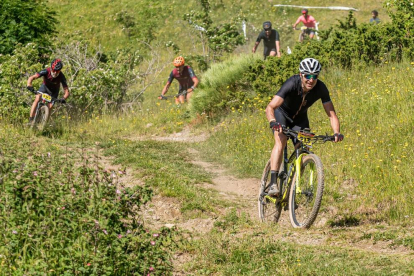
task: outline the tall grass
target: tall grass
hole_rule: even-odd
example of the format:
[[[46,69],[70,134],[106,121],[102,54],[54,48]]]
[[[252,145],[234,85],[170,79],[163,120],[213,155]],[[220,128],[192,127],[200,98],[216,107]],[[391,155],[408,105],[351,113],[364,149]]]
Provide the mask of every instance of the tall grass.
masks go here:
[[[414,156],[411,146],[414,118],[412,114],[414,93],[413,88],[414,81],[408,77],[414,70],[413,63],[402,63],[400,64],[385,64],[381,67],[364,69],[364,73],[357,71],[348,72],[337,68],[322,74],[322,79],[330,90],[332,99],[341,122],[341,131],[345,136],[345,140],[339,144],[328,143],[314,147],[314,151],[321,156],[325,165],[327,204],[335,205],[338,209],[338,219],[342,216],[355,217],[358,221],[364,219],[401,222],[413,221],[413,175],[410,162]],[[262,109],[255,112],[237,110],[220,124],[219,130],[211,134],[205,154],[212,159],[226,164],[243,175],[259,177],[273,146],[273,139]],[[318,133],[332,133],[329,122],[321,104],[317,103],[308,111],[312,129]],[[257,106],[262,106],[261,98],[257,98]]]
[[[207,110],[208,112],[220,110],[223,106],[228,105],[233,100],[237,100],[237,98],[231,95],[235,93],[234,90],[238,88],[237,84],[241,77],[240,76],[249,69],[249,66],[258,58],[251,55],[242,55],[237,57],[233,57],[223,62],[212,65],[210,69],[205,72],[202,77],[202,83],[200,89],[193,96],[190,103],[189,110],[194,114],[200,114]]]

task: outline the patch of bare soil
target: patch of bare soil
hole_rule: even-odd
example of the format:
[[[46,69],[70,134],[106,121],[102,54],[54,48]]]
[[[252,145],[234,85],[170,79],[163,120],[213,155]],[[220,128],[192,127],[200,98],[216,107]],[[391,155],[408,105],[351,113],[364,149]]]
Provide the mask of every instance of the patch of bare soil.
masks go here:
[[[403,246],[396,246],[387,241],[379,242],[368,239],[361,239],[362,235],[374,227],[369,225],[350,227],[340,229],[327,227],[327,221],[336,215],[337,211],[334,207],[327,206],[325,212],[321,211],[311,230],[292,229],[287,211],[283,212],[279,224],[272,226],[275,230],[272,239],[307,245],[319,246],[323,245],[340,247],[346,249],[358,249],[377,253],[402,255],[413,254],[413,250]],[[257,201],[259,182],[259,178],[237,178],[222,166],[202,160],[201,156],[197,150],[193,149],[190,144],[188,151],[193,163],[198,165],[213,174],[213,183],[199,183],[205,188],[217,190],[222,199],[237,203],[238,211],[247,214],[254,221],[258,221]],[[143,209],[143,217],[146,224],[153,227],[165,226],[169,227],[176,226],[180,229],[187,230],[197,235],[209,232],[213,228],[215,217],[185,220],[180,213],[180,203],[175,199],[155,196],[150,204]],[[165,137],[154,136],[149,138],[159,141],[198,142],[206,140],[209,136],[203,135],[193,136],[188,128],[179,133],[175,133]],[[177,268],[173,275],[187,275],[179,271],[182,264],[191,260],[191,256],[182,254],[175,257],[174,264]],[[346,184],[349,191],[353,191],[358,184],[355,180],[351,180]],[[354,199],[351,192],[349,200]],[[221,210],[222,215],[228,210]],[[140,140],[138,137],[130,140]]]

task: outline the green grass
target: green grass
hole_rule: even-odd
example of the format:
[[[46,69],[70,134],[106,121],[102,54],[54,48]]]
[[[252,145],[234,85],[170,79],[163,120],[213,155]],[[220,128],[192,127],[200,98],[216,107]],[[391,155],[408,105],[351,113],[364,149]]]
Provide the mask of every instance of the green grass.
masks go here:
[[[188,217],[201,217],[210,216],[212,212],[217,212],[216,206],[227,206],[228,204],[217,199],[217,193],[211,190],[206,189],[196,184],[211,183],[210,176],[200,167],[191,163],[185,145],[168,142],[146,141],[133,142],[128,140],[111,140],[105,141],[100,145],[105,149],[105,154],[116,157],[115,163],[132,168],[135,172],[136,177],[143,180],[145,184],[156,189],[161,196],[177,198],[181,203],[181,212]]]
[[[115,20],[118,13],[126,11],[135,18],[138,25],[145,25],[146,18],[139,13],[142,9],[142,5],[138,1],[128,0],[117,1],[103,0],[84,1],[76,0],[69,1],[49,0],[53,8],[57,10],[60,22],[59,29],[59,35],[63,38],[72,37],[83,40],[85,39],[96,46],[101,45],[104,51],[112,51],[126,46],[134,48],[141,46],[140,42],[128,38],[121,25]],[[289,8],[273,7],[274,4],[304,5],[303,1],[293,0],[284,0],[279,2],[239,1],[235,6],[232,1],[226,0],[222,1],[210,1],[212,11],[210,15],[216,24],[228,23],[230,16],[240,15],[248,20],[246,44],[237,48],[236,53],[250,53],[254,43],[262,27],[264,21],[270,20],[281,35],[281,49],[286,51],[287,46],[293,47],[297,40],[299,33],[291,28],[300,14],[301,8]],[[158,48],[163,47],[168,41],[172,41],[180,47],[183,55],[198,54],[203,52],[198,33],[193,30],[183,19],[184,14],[188,13],[192,10],[200,10],[198,2],[193,0],[186,2],[172,2],[162,8],[158,21],[159,28],[154,32],[157,36],[157,41],[153,44]],[[339,0],[330,1],[328,5],[326,1],[316,0],[306,1],[306,6],[340,6],[353,7],[359,9],[355,14],[358,23],[368,22],[371,17],[371,12],[374,8],[379,11],[379,16],[383,22],[390,21],[382,5],[381,1]],[[322,9],[310,9],[309,13],[320,22],[319,30],[325,30],[346,18],[348,11],[341,11]],[[262,58],[262,44],[257,51],[256,56]],[[154,1],[162,5],[166,3]]]
[[[407,220],[413,221],[410,215],[413,211],[413,191],[412,180],[414,176],[410,166],[410,161],[414,156],[410,148],[411,134],[414,124],[414,118],[411,113],[413,106],[413,81],[405,75],[413,73],[414,65],[407,62],[399,64],[388,64],[375,68],[366,68],[363,74],[355,70],[351,72],[333,68],[322,74],[322,79],[329,87],[334,104],[341,122],[341,131],[345,136],[345,140],[338,144],[329,143],[314,146],[314,151],[321,156],[325,166],[326,184],[326,192],[325,203],[337,206],[339,215],[353,217],[360,220],[368,218],[373,221],[401,222]],[[234,111],[220,124],[207,142],[208,150],[204,152],[207,158],[225,163],[241,175],[259,177],[273,146],[273,139],[262,108],[255,112],[240,109]],[[321,104],[316,103],[309,111],[311,126],[316,133],[331,133],[330,125]],[[263,99],[257,97],[255,103],[245,103],[249,105],[263,106]]]
[[[197,256],[194,260],[186,264],[185,271],[193,271],[197,275],[263,275],[267,274],[274,275],[409,275],[414,272],[414,268],[411,263],[410,256],[385,254],[373,251],[369,252],[352,248],[352,234],[355,238],[355,231],[347,236],[343,236],[342,240],[350,238],[346,243],[350,247],[344,246],[340,247],[324,245],[323,241],[318,241],[319,235],[300,230],[296,231],[287,231],[271,225],[259,225],[247,220],[243,214],[237,215],[234,210],[215,224],[215,228],[203,239],[195,241],[192,245],[187,248],[188,252]],[[340,232],[335,235],[334,231],[326,230],[325,235],[340,236]],[[315,240],[315,245],[307,245],[307,240]]]

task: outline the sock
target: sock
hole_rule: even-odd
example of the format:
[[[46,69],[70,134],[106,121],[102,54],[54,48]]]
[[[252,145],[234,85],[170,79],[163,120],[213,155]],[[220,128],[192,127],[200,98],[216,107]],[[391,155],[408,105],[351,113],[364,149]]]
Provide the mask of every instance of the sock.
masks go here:
[[[275,184],[277,179],[278,175],[279,172],[272,170],[271,171],[271,184]]]

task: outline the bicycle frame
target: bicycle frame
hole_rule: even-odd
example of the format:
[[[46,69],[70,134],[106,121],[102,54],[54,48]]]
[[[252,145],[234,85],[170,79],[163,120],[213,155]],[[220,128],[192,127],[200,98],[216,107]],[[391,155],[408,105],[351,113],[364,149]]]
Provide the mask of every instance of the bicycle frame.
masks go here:
[[[283,191],[282,187],[286,184],[286,187],[282,196],[278,198],[276,198],[266,195],[266,198],[275,203],[279,200],[284,208],[287,204],[289,191],[290,186],[287,186],[288,184],[292,183],[293,174],[294,176],[297,171],[295,182],[296,188],[296,193],[302,193],[300,180],[302,159],[304,155],[313,153],[308,149],[312,147],[312,142],[310,138],[303,135],[298,135],[298,141],[293,152],[288,159],[288,148],[286,144],[284,151],[284,166],[283,173],[287,175],[282,177],[284,178],[279,183],[279,190]],[[311,182],[315,170],[313,166],[311,168]]]

